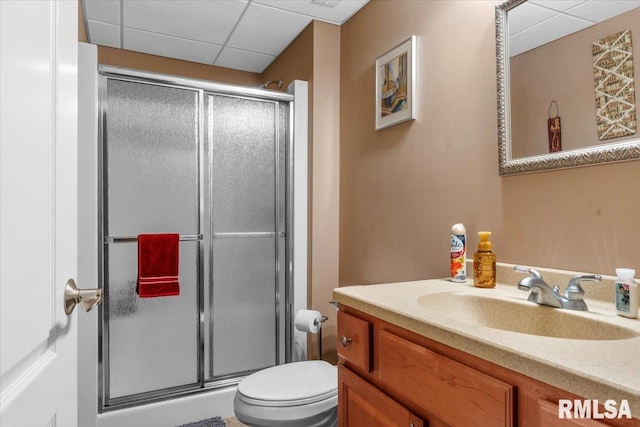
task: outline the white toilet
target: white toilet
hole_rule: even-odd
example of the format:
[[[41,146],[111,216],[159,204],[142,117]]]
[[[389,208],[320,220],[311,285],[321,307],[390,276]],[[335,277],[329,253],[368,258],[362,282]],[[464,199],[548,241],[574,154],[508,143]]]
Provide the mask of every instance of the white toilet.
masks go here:
[[[276,366],[259,371],[245,378],[239,383],[234,402],[234,410],[237,419],[247,425],[257,427],[330,427],[337,426],[337,368],[329,363],[319,360],[290,363]]]

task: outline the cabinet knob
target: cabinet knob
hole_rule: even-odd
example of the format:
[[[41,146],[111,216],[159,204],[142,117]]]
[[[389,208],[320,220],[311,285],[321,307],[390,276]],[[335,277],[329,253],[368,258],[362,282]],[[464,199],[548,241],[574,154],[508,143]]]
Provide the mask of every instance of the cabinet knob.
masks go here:
[[[348,338],[344,336],[341,336],[340,341],[340,343],[342,347],[346,347],[352,342],[352,338],[348,337]]]

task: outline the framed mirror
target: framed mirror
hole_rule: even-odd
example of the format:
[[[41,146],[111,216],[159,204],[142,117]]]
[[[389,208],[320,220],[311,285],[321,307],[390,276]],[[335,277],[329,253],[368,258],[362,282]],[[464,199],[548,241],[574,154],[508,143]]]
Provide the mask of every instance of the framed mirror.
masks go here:
[[[640,0],[614,1],[583,0],[567,1],[539,0],[508,0],[496,7],[496,35],[499,167],[499,175],[510,175],[612,162],[640,159],[640,134],[637,129],[638,98],[635,87],[640,88],[640,52],[633,50],[633,36],[637,38],[636,44],[640,47]]]

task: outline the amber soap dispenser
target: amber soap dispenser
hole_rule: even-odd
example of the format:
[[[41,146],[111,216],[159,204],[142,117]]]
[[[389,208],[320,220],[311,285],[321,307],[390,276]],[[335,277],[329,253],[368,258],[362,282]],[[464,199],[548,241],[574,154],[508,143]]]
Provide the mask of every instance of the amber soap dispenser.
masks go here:
[[[491,250],[492,245],[489,239],[491,232],[486,231],[482,231],[477,233],[480,239],[477,252],[475,252],[473,261],[474,277],[474,286],[482,288],[494,288],[496,284],[496,255]]]

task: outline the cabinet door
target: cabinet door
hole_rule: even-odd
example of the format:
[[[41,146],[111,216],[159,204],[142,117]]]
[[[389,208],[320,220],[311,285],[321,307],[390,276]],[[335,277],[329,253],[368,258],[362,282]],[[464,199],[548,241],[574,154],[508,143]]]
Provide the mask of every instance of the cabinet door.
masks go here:
[[[538,409],[539,427],[605,427],[609,425],[592,419],[563,419],[559,418],[557,404],[542,400],[538,400]]]
[[[423,427],[423,421],[399,404],[340,364],[338,368],[339,382],[339,418],[341,427]]]
[[[506,427],[514,425],[513,404],[513,386],[467,366],[447,358],[428,349],[384,330],[379,333],[379,373],[381,382],[396,392],[450,425],[469,427]]]

